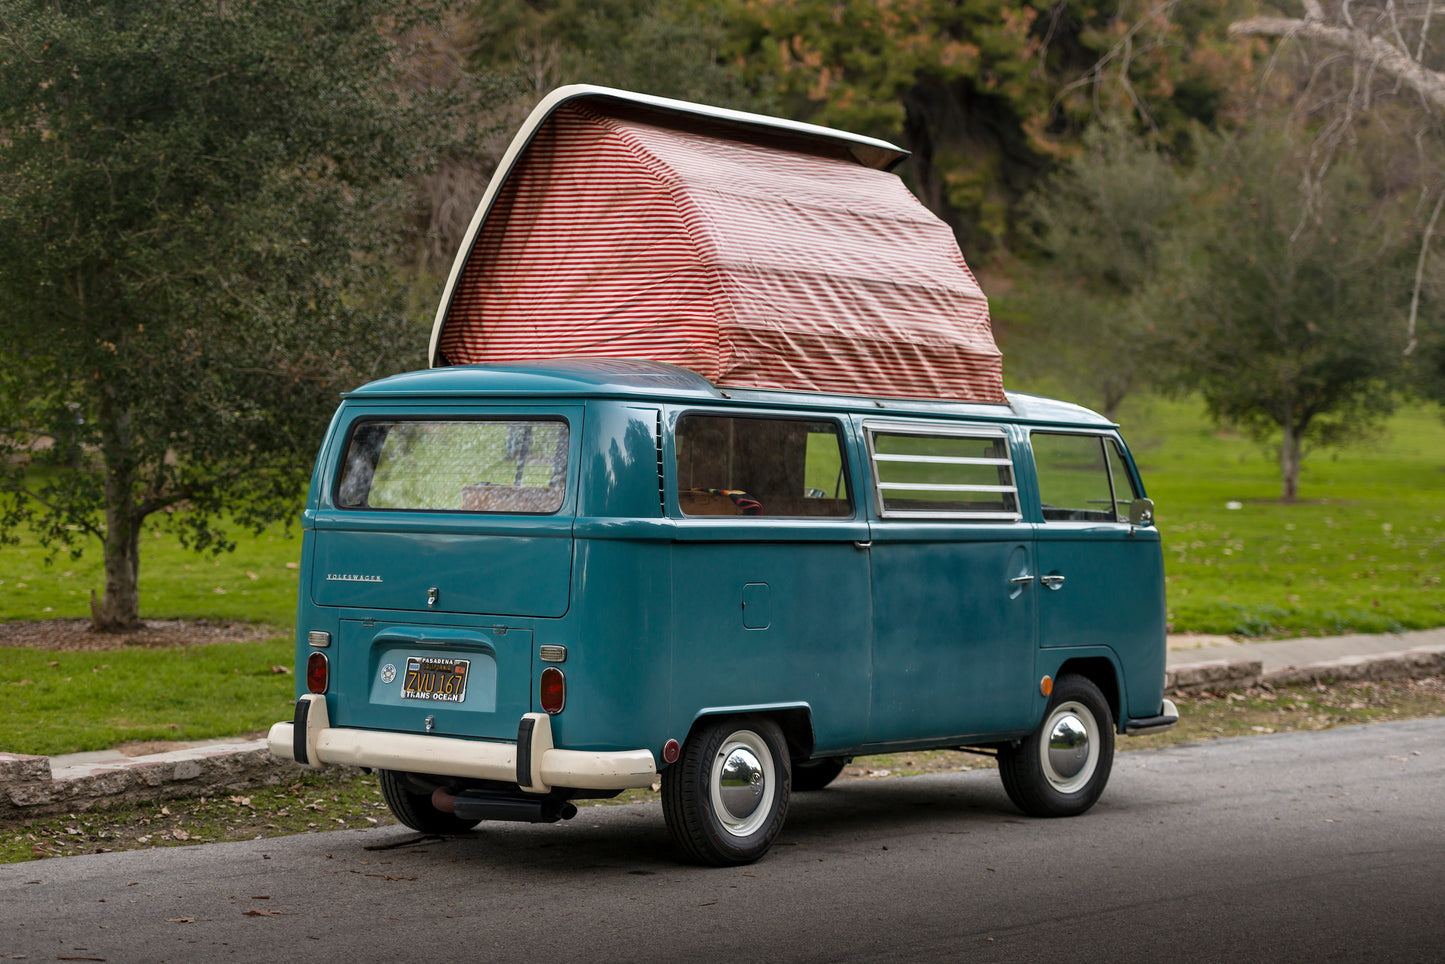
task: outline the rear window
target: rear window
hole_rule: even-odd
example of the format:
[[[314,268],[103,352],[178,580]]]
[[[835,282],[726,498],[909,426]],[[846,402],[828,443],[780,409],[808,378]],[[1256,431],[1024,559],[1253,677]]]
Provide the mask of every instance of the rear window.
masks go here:
[[[364,420],[352,429],[335,494],[335,503],[342,508],[550,514],[559,511],[565,498],[569,436],[568,423],[559,419],[482,419],[474,420]]]

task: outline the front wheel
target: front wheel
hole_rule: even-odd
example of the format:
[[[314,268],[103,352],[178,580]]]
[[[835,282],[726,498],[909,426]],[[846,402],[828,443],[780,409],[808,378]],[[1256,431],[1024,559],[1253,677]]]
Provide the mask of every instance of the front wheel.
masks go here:
[[[998,761],[1000,776],[1010,800],[1027,815],[1042,817],[1074,816],[1085,812],[1097,801],[1107,783],[1111,771],[1114,746],[1113,718],[1107,701],[1095,684],[1083,676],[1067,675],[1056,681],[1041,727],[1015,745],[999,748]]]
[[[754,862],[768,851],[781,829],[787,811],[791,786],[788,750],[779,726],[767,718],[725,718],[703,721],[685,744],[679,761],[662,772],[662,803],[667,826],[676,843],[695,861],[716,866],[734,866]]]

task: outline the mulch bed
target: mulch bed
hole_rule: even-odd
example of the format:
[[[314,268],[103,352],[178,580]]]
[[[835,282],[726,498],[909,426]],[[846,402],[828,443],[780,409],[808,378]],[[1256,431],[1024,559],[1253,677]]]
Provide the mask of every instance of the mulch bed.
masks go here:
[[[120,633],[99,633],[91,631],[89,619],[57,619],[53,620],[0,622],[0,647],[21,647],[59,651],[99,651],[129,648],[164,648],[260,640],[287,634],[287,629],[261,624],[199,620],[150,620],[137,630]]]

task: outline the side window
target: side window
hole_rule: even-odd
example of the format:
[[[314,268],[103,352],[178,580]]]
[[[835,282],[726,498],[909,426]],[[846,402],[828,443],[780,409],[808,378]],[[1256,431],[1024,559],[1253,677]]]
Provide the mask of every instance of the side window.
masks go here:
[[[359,422],[351,432],[335,494],[336,505],[349,509],[383,509],[550,514],[559,510],[565,498],[569,432],[565,420],[370,420]]]
[[[853,515],[840,430],[836,422],[796,419],[740,417],[691,414],[680,417],[675,435],[678,499],[682,514],[693,516],[847,517]]]
[[[1042,504],[1042,514],[1045,521],[1073,521],[1116,522],[1125,520],[1133,491],[1124,465],[1122,452],[1114,441],[1092,435],[1072,435],[1034,432],[1031,439]]]
[[[1020,519],[1016,483],[1006,435],[1002,430],[981,428],[957,432],[932,431],[909,426],[869,425],[868,437],[879,511],[884,518],[951,518],[984,521],[1016,521]]]

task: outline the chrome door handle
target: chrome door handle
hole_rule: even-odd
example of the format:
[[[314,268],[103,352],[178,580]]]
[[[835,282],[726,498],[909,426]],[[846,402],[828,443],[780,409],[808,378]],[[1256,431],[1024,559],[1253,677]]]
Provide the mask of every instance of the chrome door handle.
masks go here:
[[[1065,580],[1065,576],[1057,574],[1052,574],[1039,577],[1041,583],[1050,589],[1055,590],[1060,589]]]
[[[1024,585],[1032,583],[1035,577],[1028,574],[1024,574],[1010,579],[1010,584],[1020,585]]]
[[[872,544],[871,540],[866,541],[854,541],[853,545],[859,550],[865,551],[870,549]]]

